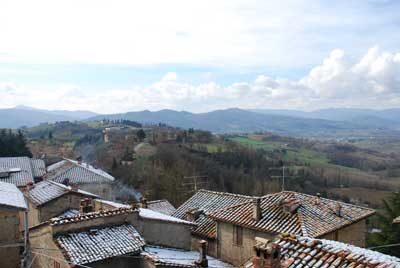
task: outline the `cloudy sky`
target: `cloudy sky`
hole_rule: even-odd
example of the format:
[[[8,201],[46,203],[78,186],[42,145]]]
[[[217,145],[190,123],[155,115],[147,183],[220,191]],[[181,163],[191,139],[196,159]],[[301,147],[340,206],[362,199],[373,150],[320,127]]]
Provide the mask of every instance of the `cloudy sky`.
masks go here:
[[[165,108],[201,112],[232,107],[270,109],[298,109],[307,110],[332,107],[352,107],[377,108],[400,107],[400,1],[380,0],[325,1],[249,0],[176,1],[94,0],[76,1],[38,0],[32,1],[0,0],[0,108],[24,105],[40,108],[73,110],[82,109],[105,113],[133,111],[146,109],[157,110]]]

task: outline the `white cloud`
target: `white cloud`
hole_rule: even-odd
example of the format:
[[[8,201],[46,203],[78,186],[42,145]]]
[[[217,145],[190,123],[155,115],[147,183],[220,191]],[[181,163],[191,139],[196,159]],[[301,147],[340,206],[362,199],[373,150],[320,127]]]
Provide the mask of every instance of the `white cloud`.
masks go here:
[[[266,109],[271,108],[294,108],[307,110],[328,107],[361,107],[380,108],[400,106],[400,53],[394,54],[383,52],[377,47],[373,47],[358,61],[352,62],[342,50],[336,49],[331,52],[321,65],[312,68],[308,75],[299,80],[278,79],[263,75],[256,77],[253,82],[237,82],[227,86],[223,86],[213,82],[196,85],[180,82],[178,75],[173,72],[169,72],[158,81],[146,87],[135,87],[128,89],[111,89],[103,92],[87,94],[82,87],[71,85],[63,85],[53,91],[49,91],[18,86],[12,83],[0,83],[0,106],[5,107],[21,104],[53,109],[87,109],[102,113],[112,113],[146,109],[157,110],[166,108],[199,112],[233,107]]]

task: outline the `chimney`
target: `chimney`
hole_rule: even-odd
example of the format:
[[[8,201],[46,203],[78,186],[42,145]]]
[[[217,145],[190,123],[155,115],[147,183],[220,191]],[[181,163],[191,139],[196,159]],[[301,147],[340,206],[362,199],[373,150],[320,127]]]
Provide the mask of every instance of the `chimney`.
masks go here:
[[[321,200],[320,201],[321,197],[320,199],[321,194],[319,193],[316,194],[315,204],[318,205],[319,205]]]
[[[261,198],[257,197],[258,198],[254,198],[252,202],[253,208],[253,221],[254,219],[257,223],[261,218]]]
[[[200,256],[199,260],[195,261],[195,265],[197,265],[201,267],[207,268],[208,267],[207,252],[207,242],[204,240],[200,240],[199,242],[199,246]]]
[[[141,205],[140,204],[141,208],[148,208],[147,199],[144,197],[143,197],[140,199]]]
[[[340,203],[336,203],[335,208],[335,214],[340,217],[343,215],[341,215],[342,213],[342,207]]]
[[[253,259],[253,267],[256,268],[281,268],[280,249],[279,245],[268,240],[263,238],[256,237],[256,244],[254,247],[255,255]]]
[[[281,204],[282,206],[282,210],[287,213],[292,214],[294,214],[300,206],[300,201],[295,198],[287,198],[289,199],[284,199]]]
[[[192,209],[191,209],[187,211],[186,210],[185,220],[192,222],[195,222],[200,216],[203,212],[203,210],[200,210],[196,208]]]
[[[80,200],[80,213],[86,213],[93,212],[93,206],[91,200],[92,199],[87,198]]]
[[[69,185],[70,187],[70,191],[77,192],[78,190],[78,184],[74,183],[73,183]]]
[[[26,188],[28,192],[29,191],[33,189],[34,189],[35,186],[33,182],[30,182],[26,184]]]

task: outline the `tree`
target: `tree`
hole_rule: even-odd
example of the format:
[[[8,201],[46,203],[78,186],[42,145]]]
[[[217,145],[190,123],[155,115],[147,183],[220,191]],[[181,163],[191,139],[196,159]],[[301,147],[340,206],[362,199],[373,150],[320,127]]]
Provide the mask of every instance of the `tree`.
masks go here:
[[[25,138],[21,130],[18,130],[17,133],[13,133],[11,130],[7,130],[3,129],[0,132],[0,157],[12,157],[25,156],[32,157],[32,154],[27,146]]]
[[[400,224],[394,224],[393,222],[394,218],[400,216],[400,192],[393,194],[389,201],[383,199],[384,211],[377,214],[377,227],[382,231],[376,233],[370,234],[367,241],[370,247],[398,244],[400,243]],[[386,254],[392,255],[400,257],[400,245],[396,245],[398,246],[382,247],[376,248],[376,250]]]
[[[142,141],[146,138],[146,135],[144,131],[142,130],[144,129],[140,129],[136,134],[139,140]]]

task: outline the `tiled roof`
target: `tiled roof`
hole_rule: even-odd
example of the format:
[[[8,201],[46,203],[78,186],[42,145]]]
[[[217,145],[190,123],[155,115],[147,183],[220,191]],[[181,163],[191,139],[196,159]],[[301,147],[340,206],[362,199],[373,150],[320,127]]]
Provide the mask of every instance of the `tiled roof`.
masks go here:
[[[393,220],[393,223],[398,224],[400,224],[400,216],[396,218]]]
[[[193,228],[192,232],[197,235],[209,238],[216,238],[216,223],[212,219],[208,218],[207,213],[211,213],[220,209],[252,200],[252,196],[247,196],[241,195],[222,192],[218,192],[205,190],[200,190],[178,208],[172,215],[172,216],[180,218],[185,220],[186,212],[194,209],[201,210],[205,213],[199,216],[199,218],[195,222],[198,226]]]
[[[218,221],[227,222],[253,229],[265,232],[278,234],[279,233],[287,233],[312,237],[318,237],[344,227],[374,214],[374,210],[366,208],[331,200],[300,193],[287,191],[274,194],[267,195],[261,198],[261,219],[257,221],[253,219],[253,202],[248,202],[219,210],[212,213],[209,216]],[[287,212],[282,208],[282,201],[286,200],[294,200],[299,206],[293,213]],[[340,206],[340,215],[335,210],[336,206]]]
[[[81,211],[79,211],[75,209],[69,209],[65,211],[64,212],[57,216],[57,218],[66,217],[70,217],[75,216],[81,213],[79,212]]]
[[[45,162],[41,159],[31,159],[31,163],[34,177],[37,178],[43,177],[46,173],[46,171]]]
[[[155,211],[168,215],[172,215],[176,210],[176,209],[168,200],[164,199],[162,200],[158,200],[148,201],[147,204],[148,208],[154,211]]]
[[[141,252],[142,248],[145,244],[144,240],[132,225],[126,224],[125,225],[106,227],[92,228],[89,230],[79,232],[67,233],[54,237],[56,244],[62,249],[66,259],[76,265],[90,263],[110,258],[127,254],[136,254]]]
[[[115,179],[114,177],[102,170],[85,163],[79,163],[76,161],[68,159],[65,159],[61,161],[52,165],[47,168],[48,173],[46,176],[47,179],[62,183],[65,179],[69,179],[69,183],[85,184],[96,183],[112,183]]]
[[[44,204],[50,201],[70,193],[79,194],[86,197],[97,198],[98,196],[94,194],[84,191],[78,189],[77,191],[73,191],[71,187],[55,182],[51,181],[43,181],[34,185],[34,188],[30,189],[26,194],[27,197],[34,205],[39,206]]]
[[[196,224],[179,218],[178,218],[168,215],[158,212],[149,209],[143,208],[139,208],[139,216],[142,218],[148,219],[161,221],[168,222],[184,224],[190,225],[194,225]]]
[[[287,268],[313,267],[318,268],[332,267],[339,268],[374,267],[379,268],[400,268],[400,259],[395,257],[390,256],[374,251],[335,241],[320,239],[315,239],[307,237],[301,237],[287,236],[281,238],[275,242],[280,246],[281,255],[281,259]],[[253,263],[248,263],[243,267],[248,268],[253,267]]]
[[[27,209],[25,199],[22,193],[15,185],[10,183],[0,182],[0,207],[2,206],[15,208],[20,209]]]
[[[40,159],[31,159],[27,157],[0,157],[0,170],[4,172],[11,171],[8,176],[0,179],[0,181],[12,183],[18,186],[24,186],[29,183],[33,183],[35,177],[39,177],[43,176],[46,171],[44,161]]]
[[[8,177],[0,179],[0,181],[12,183],[18,186],[24,186],[29,183],[34,183],[33,177],[33,173],[29,157],[2,157],[0,160],[0,167],[4,170],[15,169],[16,171],[10,173]]]
[[[130,208],[118,208],[120,209],[108,210],[104,210],[96,212],[92,212],[80,214],[74,215],[76,216],[64,217],[53,218],[48,221],[49,225],[55,226],[72,223],[80,222],[89,220],[97,218],[107,217],[111,217],[111,216],[124,214],[133,213],[138,213],[138,209]]]
[[[142,254],[146,259],[150,259],[156,266],[160,265],[162,267],[170,266],[173,267],[200,267],[196,265],[193,262],[199,259],[199,251],[187,251],[179,249],[172,248],[168,248],[152,246],[146,246],[145,250]],[[233,268],[234,266],[209,256],[207,256],[208,262],[208,267],[223,268]]]

